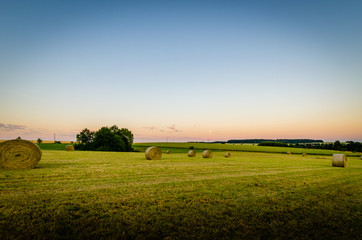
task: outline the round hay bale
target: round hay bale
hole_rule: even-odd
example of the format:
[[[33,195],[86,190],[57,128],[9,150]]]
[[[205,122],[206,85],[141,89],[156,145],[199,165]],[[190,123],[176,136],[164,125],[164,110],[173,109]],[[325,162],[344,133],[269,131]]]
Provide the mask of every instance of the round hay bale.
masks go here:
[[[289,155],[293,154],[291,152],[287,152],[288,156]]]
[[[161,149],[155,146],[151,146],[153,147],[148,147],[145,152],[145,155],[148,160],[157,160],[161,159],[162,153]]]
[[[74,151],[74,146],[72,145],[67,145],[65,148],[66,151]]]
[[[303,157],[308,155],[305,153],[302,154]]]
[[[190,150],[189,152],[188,150],[188,157],[195,157],[196,156],[196,152],[194,150]]]
[[[332,159],[332,166],[335,167],[346,167],[347,165],[347,158],[345,154],[333,154]]]
[[[171,151],[169,150],[166,151],[167,154],[171,154]]]
[[[202,157],[205,158],[212,158],[212,152],[209,150],[204,150],[202,154]]]
[[[231,156],[231,155],[228,151],[226,154],[225,152],[225,157],[228,158],[232,157]]]
[[[27,169],[34,168],[39,162],[41,158],[42,153],[39,147],[35,144],[29,141],[20,139],[16,139],[14,140],[10,140],[0,143],[0,169],[11,169],[9,170],[18,169]]]

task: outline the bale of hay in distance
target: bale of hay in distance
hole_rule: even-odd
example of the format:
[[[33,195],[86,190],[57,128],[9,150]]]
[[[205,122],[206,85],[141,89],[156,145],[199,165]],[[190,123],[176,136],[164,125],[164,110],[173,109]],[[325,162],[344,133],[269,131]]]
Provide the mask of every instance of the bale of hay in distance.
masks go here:
[[[225,152],[225,157],[227,158],[231,157],[231,153],[227,152],[226,154]]]
[[[345,154],[333,154],[332,159],[332,166],[335,167],[346,167],[347,165],[347,158]]]
[[[291,155],[291,152],[287,152],[288,155]]]
[[[307,154],[305,153],[303,153],[302,156],[307,156]]]
[[[167,149],[166,154],[171,154],[171,152],[172,151],[168,150]]]
[[[34,168],[39,162],[41,158],[42,153],[39,147],[35,144],[29,141],[20,139],[16,139],[14,140],[10,140],[0,143],[0,169],[7,169],[11,170],[18,169],[27,169]]]
[[[155,146],[151,146],[153,147],[148,147],[145,152],[145,155],[148,160],[157,160],[161,159],[162,153],[161,149]]]
[[[203,158],[212,158],[212,152],[209,150],[204,150],[202,154]]]
[[[196,152],[193,150],[189,150],[188,153],[188,157],[195,157],[196,156]]]
[[[66,151],[74,151],[74,146],[72,145],[67,145],[65,148]]]

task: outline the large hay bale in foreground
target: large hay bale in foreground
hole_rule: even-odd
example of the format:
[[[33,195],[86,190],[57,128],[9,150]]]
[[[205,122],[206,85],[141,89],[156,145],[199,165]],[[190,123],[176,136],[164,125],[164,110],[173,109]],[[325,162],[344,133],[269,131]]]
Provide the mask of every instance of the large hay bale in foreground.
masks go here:
[[[29,141],[20,139],[16,139],[14,140],[10,140],[0,143],[0,169],[11,169],[9,170],[18,169],[25,169],[34,168],[39,162],[41,158],[42,153],[39,147],[35,144]]]
[[[148,160],[158,160],[160,159],[162,155],[162,151],[160,150],[161,149],[155,146],[151,146],[153,147],[148,147],[145,152],[145,155]]]
[[[74,146],[72,145],[67,145],[65,148],[66,151],[74,151]]]
[[[196,152],[194,150],[190,150],[189,152],[188,150],[188,157],[195,157],[196,156]]]
[[[346,167],[347,165],[347,158],[345,154],[333,154],[332,159],[332,166],[335,167]]]
[[[212,158],[212,152],[209,150],[204,150],[202,154],[203,158]]]
[[[231,156],[231,153],[227,152],[226,154],[225,152],[225,157],[228,158],[232,157]]]

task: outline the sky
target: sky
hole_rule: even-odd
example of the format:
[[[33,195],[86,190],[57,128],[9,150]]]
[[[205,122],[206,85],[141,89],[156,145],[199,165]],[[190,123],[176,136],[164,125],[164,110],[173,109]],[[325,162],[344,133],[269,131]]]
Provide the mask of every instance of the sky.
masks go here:
[[[128,1],[81,1],[73,0],[15,1],[1,0],[0,5],[0,140],[13,138],[55,140],[76,140],[76,134],[85,128],[96,130],[102,127],[115,125],[133,131],[135,142],[156,141],[210,141],[236,139],[253,139],[308,138],[329,141],[342,140],[362,141],[362,0],[301,1]]]

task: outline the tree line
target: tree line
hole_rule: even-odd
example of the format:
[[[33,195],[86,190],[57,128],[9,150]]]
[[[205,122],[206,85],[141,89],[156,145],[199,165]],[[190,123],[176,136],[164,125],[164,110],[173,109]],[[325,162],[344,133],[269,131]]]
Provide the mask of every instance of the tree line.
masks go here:
[[[362,152],[362,145],[360,142],[348,141],[344,143],[339,142],[338,140],[333,143],[301,143],[289,144],[282,142],[275,142],[265,141],[258,144],[258,146],[268,146],[287,147],[302,148],[319,149],[336,150],[341,151]]]
[[[264,142],[274,142],[291,144],[310,143],[323,143],[323,140],[305,139],[275,139],[277,140],[271,139],[235,139],[233,140],[229,140],[225,143],[247,143],[258,144]]]

